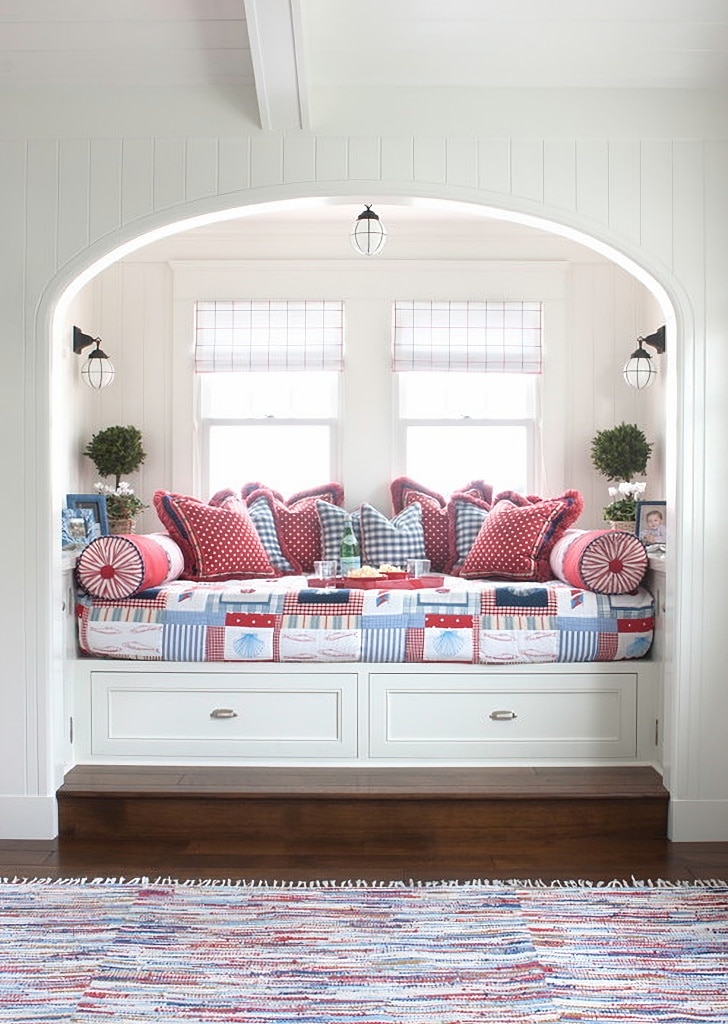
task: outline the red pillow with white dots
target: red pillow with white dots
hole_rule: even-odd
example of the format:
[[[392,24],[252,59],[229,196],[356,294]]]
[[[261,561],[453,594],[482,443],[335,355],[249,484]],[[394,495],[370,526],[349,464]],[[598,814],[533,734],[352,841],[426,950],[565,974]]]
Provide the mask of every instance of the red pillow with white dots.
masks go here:
[[[179,578],[184,568],[183,552],[168,534],[157,533],[145,535],[109,535],[97,538],[84,548],[77,561],[75,572],[78,585],[93,597],[115,600],[126,598]]]
[[[617,594],[630,593],[640,585],[648,568],[648,554],[643,542],[633,534],[617,530],[589,530],[569,529],[557,541],[551,551],[550,560],[551,569],[556,578],[575,587],[605,594]]]
[[[163,525],[182,550],[186,564],[181,578],[203,581],[272,576],[275,572],[244,503],[235,495],[215,507],[192,497],[161,491],[155,492],[153,500],[158,515]]]
[[[405,507],[414,502],[421,504],[422,516],[422,525],[425,541],[426,557],[430,560],[432,570],[436,572],[449,572],[454,560],[452,549],[452,527],[453,510],[450,502],[446,502],[442,495],[427,488],[406,477],[400,477],[391,482],[390,491],[394,513],[399,514]],[[483,481],[472,481],[457,493],[463,493],[479,501],[489,503],[492,496],[492,487]]]
[[[277,491],[260,482],[250,482],[242,485],[241,492],[241,498],[249,504],[249,499],[253,492],[263,490],[271,494],[278,500],[289,506],[296,504],[303,499],[313,497],[328,501],[338,506],[343,506],[344,500],[344,490],[341,484],[333,482],[320,485],[297,492],[286,499]]]
[[[583,508],[583,498],[578,491],[568,491],[559,497],[520,505],[504,499],[497,501],[485,519],[468,555],[459,571],[459,575],[466,578],[493,577],[507,579],[542,581],[552,578],[549,556],[554,544],[577,519]]]

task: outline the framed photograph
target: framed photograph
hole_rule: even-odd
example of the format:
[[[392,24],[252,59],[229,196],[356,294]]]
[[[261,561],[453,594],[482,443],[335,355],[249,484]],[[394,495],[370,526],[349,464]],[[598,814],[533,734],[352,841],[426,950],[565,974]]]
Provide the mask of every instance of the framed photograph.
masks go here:
[[[660,547],[664,549],[667,543],[667,522],[666,501],[638,501],[636,508],[636,530],[638,538],[648,547]]]
[[[61,528],[62,549],[67,550],[79,550],[85,547],[91,540],[100,535],[92,510],[84,508],[79,509],[66,507],[62,509]]]
[[[98,537],[109,534],[107,507],[105,495],[97,494],[68,494],[66,498],[66,504],[68,508],[80,510],[81,509],[89,510],[92,514],[95,523],[98,528]]]

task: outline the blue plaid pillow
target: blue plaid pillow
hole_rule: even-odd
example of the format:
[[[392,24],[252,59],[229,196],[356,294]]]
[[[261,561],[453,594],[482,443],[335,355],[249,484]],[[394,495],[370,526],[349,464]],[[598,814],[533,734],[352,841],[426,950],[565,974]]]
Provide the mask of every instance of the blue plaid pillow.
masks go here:
[[[316,505],[321,530],[322,550],[322,559],[329,560],[339,560],[341,543],[346,524],[350,521],[361,548],[360,517],[359,511],[350,512],[325,500],[317,500]]]
[[[453,497],[451,501],[454,511],[454,526],[455,560],[450,571],[456,572],[468,556],[483,523],[488,514],[487,510],[474,503]]]
[[[365,502],[361,507],[362,563],[377,566],[381,564],[390,564],[404,567],[409,559],[426,557],[420,502],[413,502],[390,521],[383,513]]]
[[[294,568],[283,554],[278,536],[272,508],[266,497],[262,496],[253,500],[248,507],[248,511],[271,564],[279,574],[290,574],[295,572]]]

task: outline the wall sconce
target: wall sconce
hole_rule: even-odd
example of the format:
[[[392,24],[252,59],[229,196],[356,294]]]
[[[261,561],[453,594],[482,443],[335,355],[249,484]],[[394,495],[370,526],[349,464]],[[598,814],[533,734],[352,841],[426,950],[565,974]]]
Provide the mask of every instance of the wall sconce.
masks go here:
[[[661,354],[665,352],[665,327],[664,325],[651,335],[638,338],[638,348],[633,352],[623,368],[623,378],[629,386],[638,389],[644,389],[652,385],[657,376],[657,368],[653,362],[651,356],[643,346],[648,345],[654,348],[656,352]]]
[[[96,348],[88,356],[81,369],[81,377],[87,385],[94,389],[101,389],[111,384],[115,376],[115,369],[107,354],[101,348],[101,339],[92,337],[82,332],[78,327],[74,326],[73,331],[73,352],[79,356],[88,346],[96,344]]]
[[[366,256],[377,255],[382,249],[386,239],[386,231],[377,215],[368,204],[355,221],[351,229],[350,238],[354,249],[360,254]]]

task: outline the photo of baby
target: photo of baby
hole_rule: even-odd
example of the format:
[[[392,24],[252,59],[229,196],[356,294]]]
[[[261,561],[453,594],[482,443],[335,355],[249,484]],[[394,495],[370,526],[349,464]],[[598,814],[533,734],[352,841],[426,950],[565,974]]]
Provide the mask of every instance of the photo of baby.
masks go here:
[[[666,546],[667,540],[666,503],[662,501],[654,502],[639,502],[637,506],[637,534],[646,546]]]

